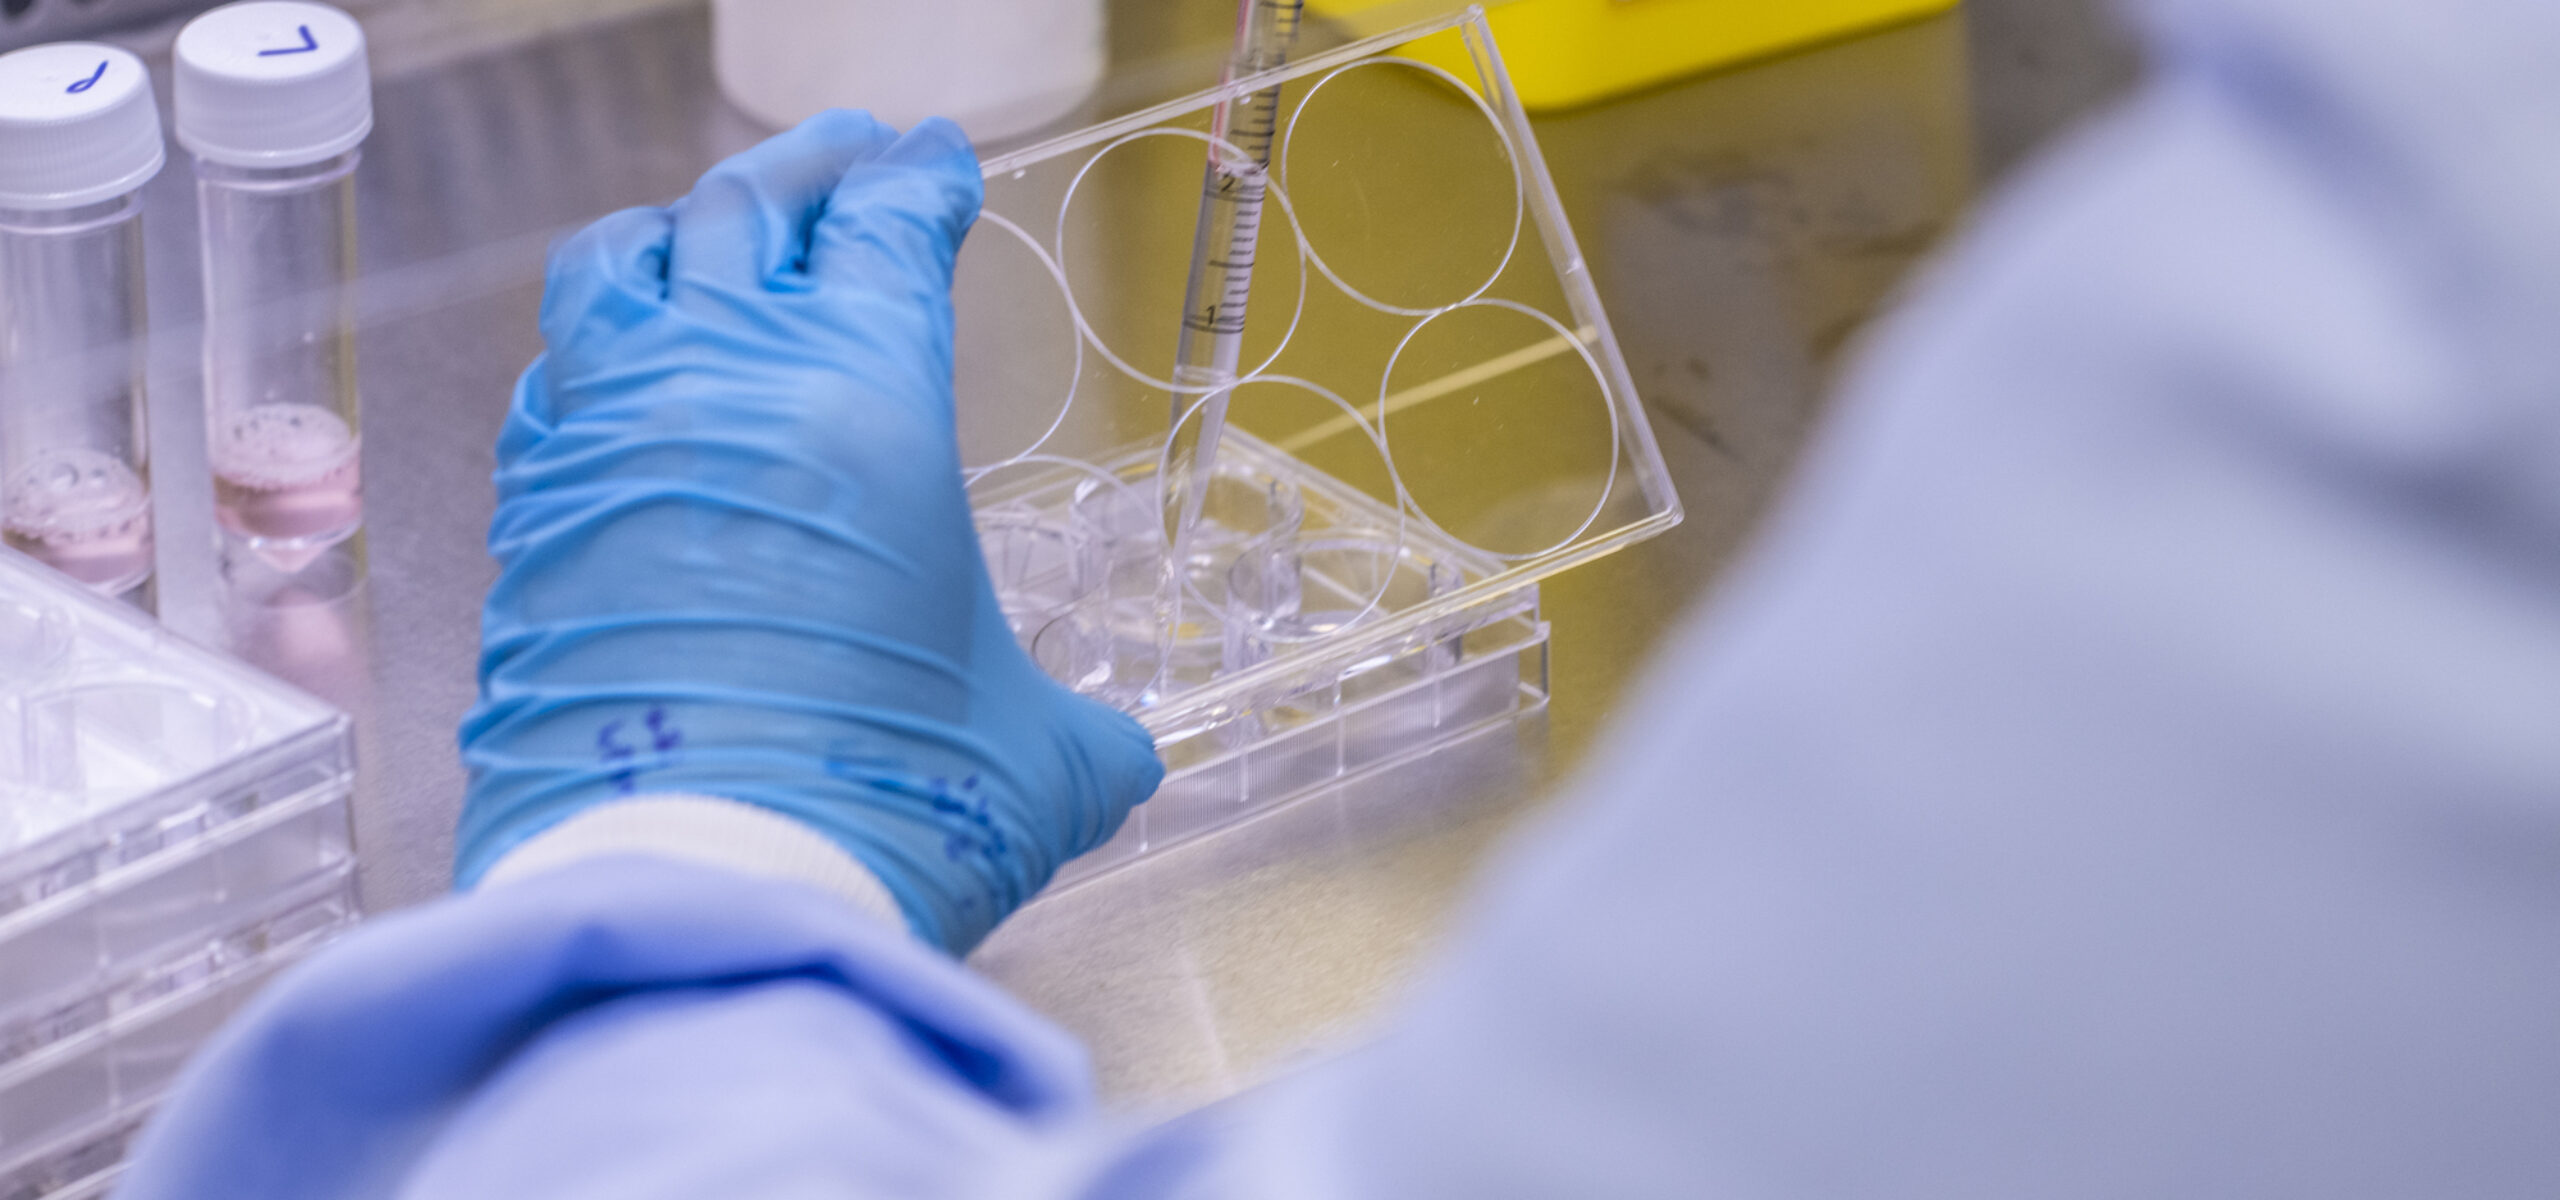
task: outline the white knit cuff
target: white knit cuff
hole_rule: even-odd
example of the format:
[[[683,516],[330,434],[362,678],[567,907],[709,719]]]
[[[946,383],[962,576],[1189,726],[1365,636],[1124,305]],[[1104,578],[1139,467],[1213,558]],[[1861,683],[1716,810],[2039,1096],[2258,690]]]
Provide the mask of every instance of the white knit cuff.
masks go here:
[[[904,929],[907,923],[895,899],[873,873],[842,848],[802,824],[769,810],[722,798],[684,794],[637,796],[587,809],[513,847],[484,874],[480,887],[500,886],[592,858],[618,854],[642,854],[693,862],[817,887]]]

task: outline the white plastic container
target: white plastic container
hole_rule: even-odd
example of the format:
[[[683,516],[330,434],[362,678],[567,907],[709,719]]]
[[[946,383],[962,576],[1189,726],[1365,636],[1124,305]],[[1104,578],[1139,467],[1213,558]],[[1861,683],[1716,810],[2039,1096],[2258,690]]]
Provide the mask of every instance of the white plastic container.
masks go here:
[[[142,62],[120,48],[67,42],[0,55],[0,539],[107,595],[138,591],[152,575],[154,550],[143,383],[144,308],[140,190],[166,158],[149,78]]]
[[[188,23],[174,45],[175,133],[196,160],[205,293],[207,430],[226,573],[234,583],[288,581],[301,596],[327,598],[351,589],[362,577],[361,443],[352,300],[356,271],[355,172],[372,123],[366,41],[356,21],[332,7],[289,0],[256,0],[218,8]]]
[[[723,91],[739,108],[764,123],[785,128],[831,107],[864,109],[903,130],[929,115],[953,118],[977,141],[990,142],[1041,127],[1074,111],[1100,82],[1107,62],[1103,0],[771,0],[713,0],[714,72]]]

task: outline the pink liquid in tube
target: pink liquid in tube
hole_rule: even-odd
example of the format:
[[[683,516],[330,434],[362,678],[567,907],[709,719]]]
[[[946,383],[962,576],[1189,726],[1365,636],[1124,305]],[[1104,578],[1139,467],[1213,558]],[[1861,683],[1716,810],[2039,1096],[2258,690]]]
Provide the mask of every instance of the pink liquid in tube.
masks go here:
[[[148,488],[132,468],[113,455],[82,449],[41,451],[0,485],[0,541],[110,596],[132,589],[152,574],[154,563],[152,518]]]
[[[360,438],[332,411],[309,405],[271,403],[232,414],[214,429],[212,452],[218,524],[272,566],[288,574],[297,573],[355,533],[363,523]]]

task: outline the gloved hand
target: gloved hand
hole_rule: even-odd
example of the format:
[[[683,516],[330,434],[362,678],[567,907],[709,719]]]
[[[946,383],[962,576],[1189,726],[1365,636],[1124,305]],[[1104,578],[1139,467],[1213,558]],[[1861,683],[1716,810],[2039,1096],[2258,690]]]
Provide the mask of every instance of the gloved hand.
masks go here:
[[[718,166],[675,206],[618,212],[571,239],[554,254],[540,323],[549,351],[523,374],[498,450],[499,503],[489,540],[502,571],[485,604],[481,701],[461,730],[471,784],[457,839],[457,882],[468,887],[513,845],[585,809],[648,792],[719,796],[794,817],[849,851],[890,889],[917,933],[960,954],[1039,889],[1062,862],[1103,842],[1162,778],[1149,736],[1132,719],[1066,691],[1042,675],[1009,634],[988,581],[960,473],[953,409],[951,278],[956,251],[982,200],[979,166],[959,129],[936,119],[901,137],[866,115],[832,111]]]

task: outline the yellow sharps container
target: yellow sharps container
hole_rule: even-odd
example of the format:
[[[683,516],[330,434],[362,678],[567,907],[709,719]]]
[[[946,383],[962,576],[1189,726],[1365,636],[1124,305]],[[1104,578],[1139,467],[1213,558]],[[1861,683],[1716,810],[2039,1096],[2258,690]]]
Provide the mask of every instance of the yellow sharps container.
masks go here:
[[[1489,20],[1520,101],[1531,110],[1554,110],[1594,102],[1692,73],[1950,9],[1959,0],[1514,0],[1489,9]],[[1391,6],[1409,10],[1409,0],[1308,0],[1311,12],[1355,21],[1368,10]],[[1410,50],[1425,62],[1465,53],[1453,40],[1435,38]]]

